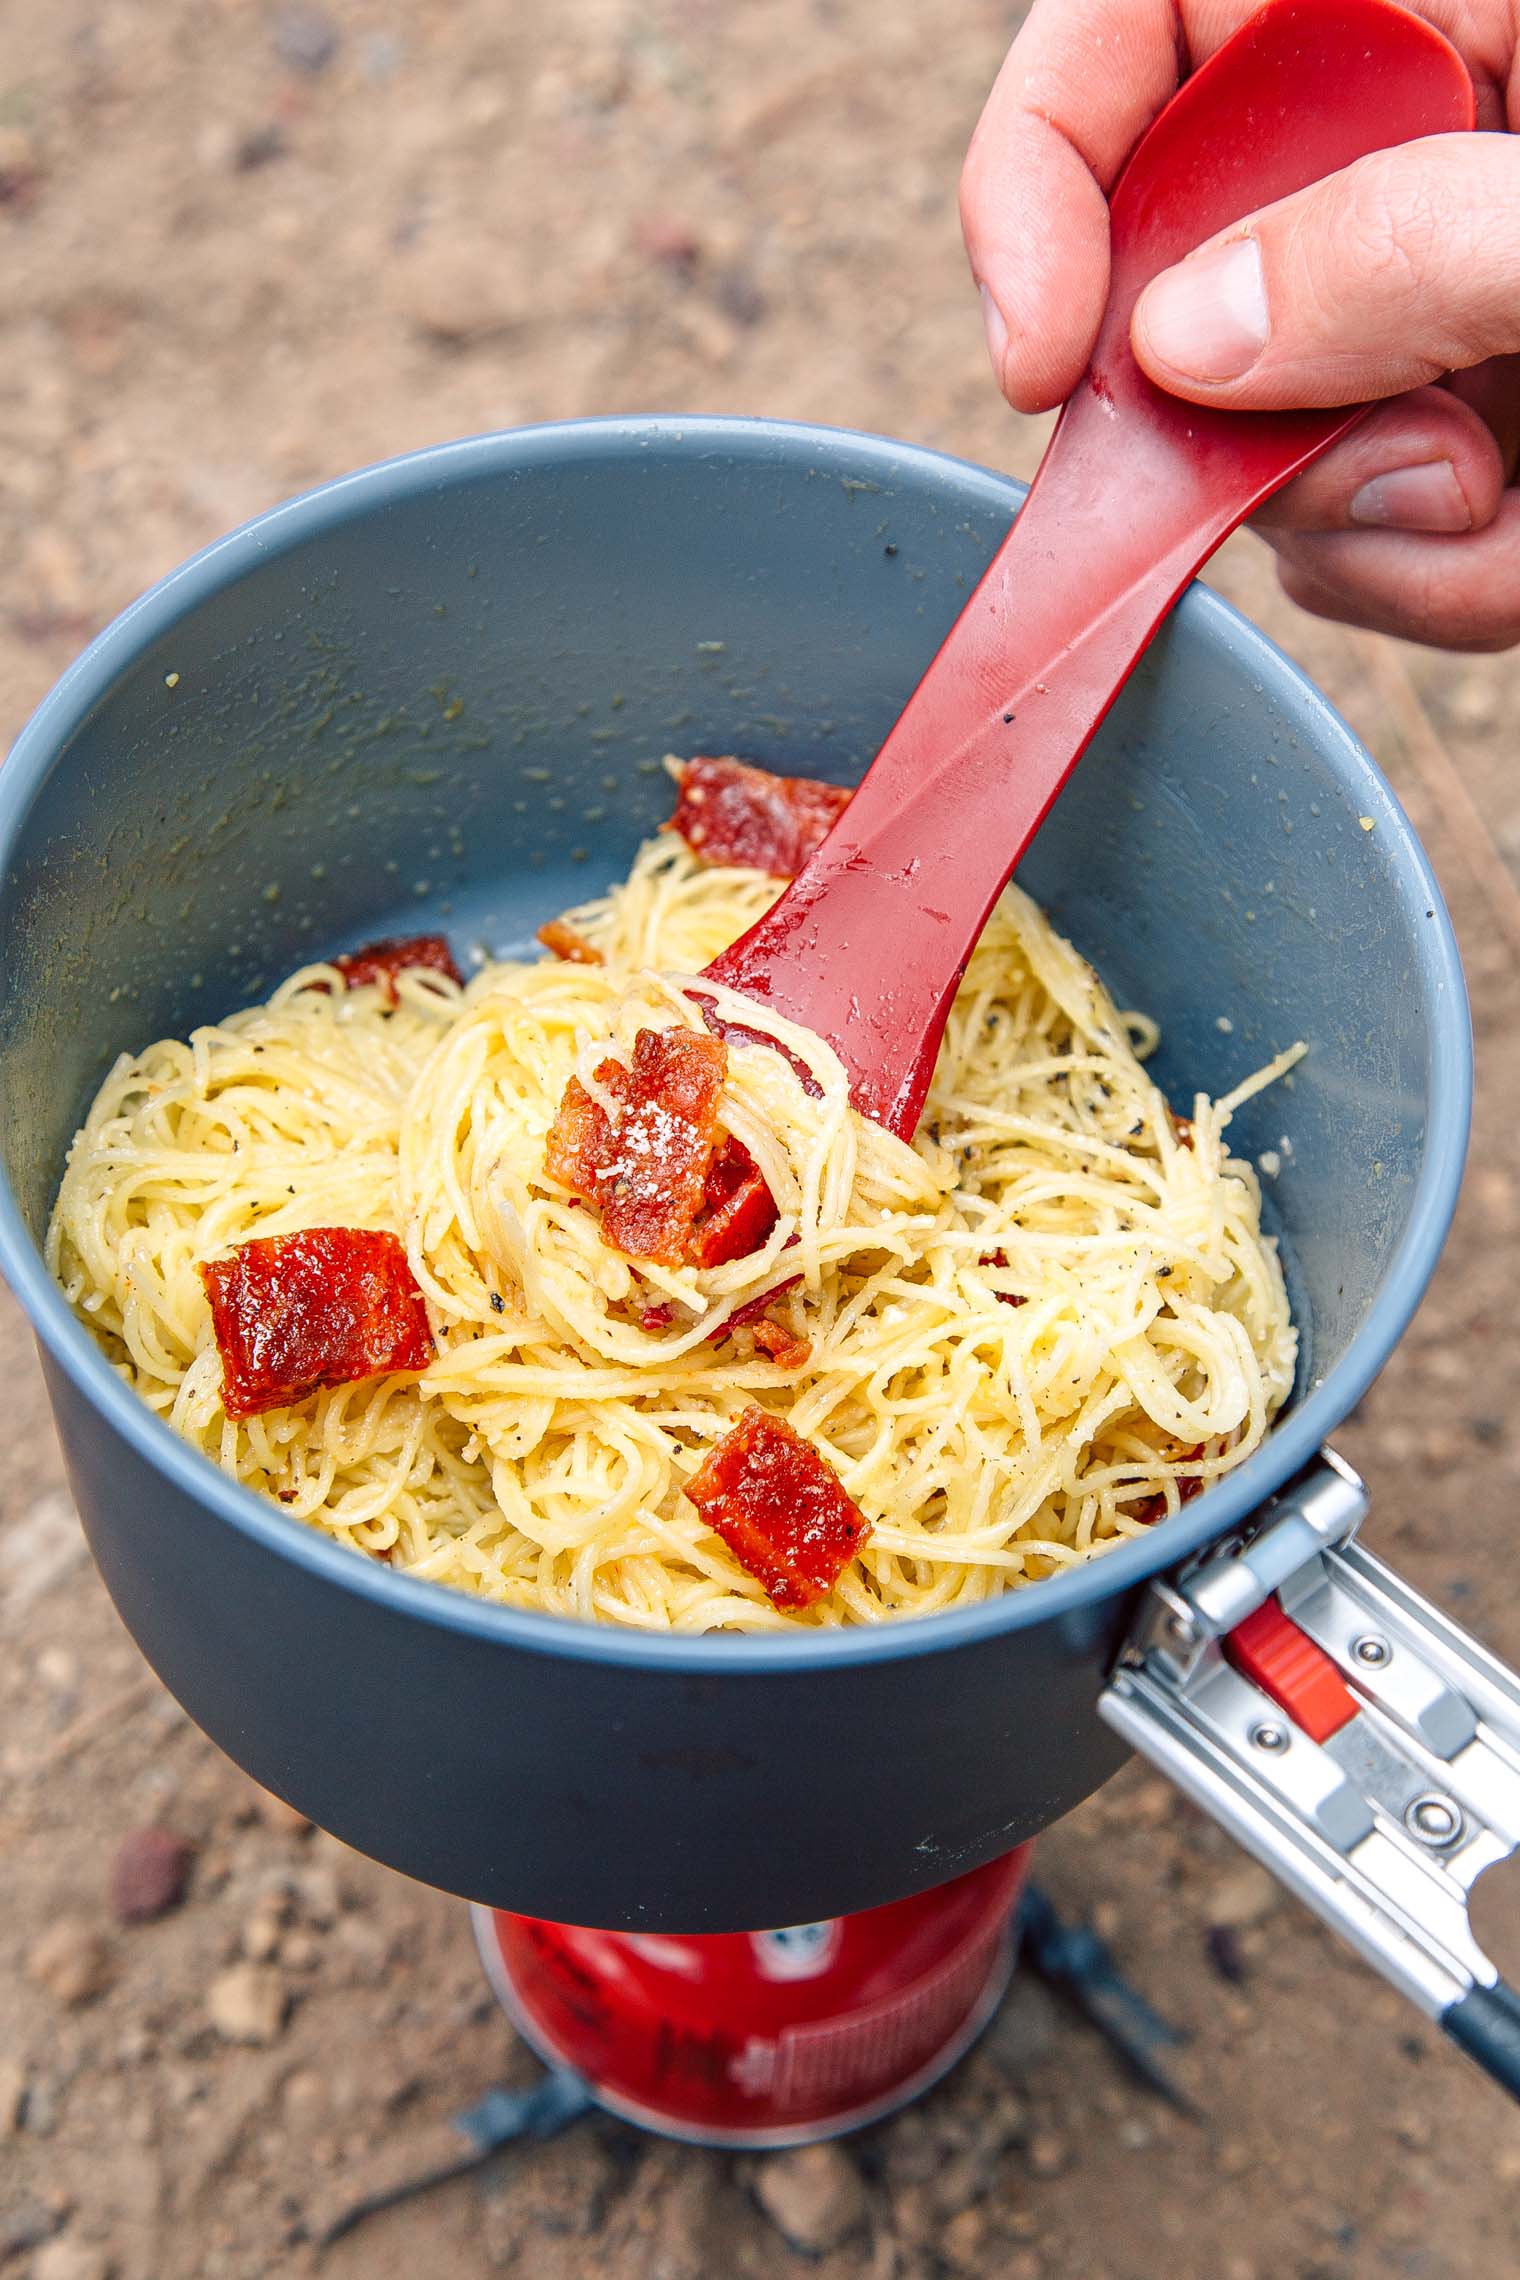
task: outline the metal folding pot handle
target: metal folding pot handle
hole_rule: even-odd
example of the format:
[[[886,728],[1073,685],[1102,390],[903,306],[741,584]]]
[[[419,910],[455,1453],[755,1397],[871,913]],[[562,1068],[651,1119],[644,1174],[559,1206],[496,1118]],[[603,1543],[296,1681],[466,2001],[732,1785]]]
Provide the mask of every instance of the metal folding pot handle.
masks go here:
[[[1499,2083],[1520,2100],[1520,1997],[1475,1942],[1468,1903],[1478,1876],[1520,1844],[1520,1680],[1354,1540],[1369,1503],[1362,1481],[1329,1449],[1253,1518],[1252,1526],[1149,1588],[1098,1708],[1105,1722],[1166,1774],[1418,2006]]]

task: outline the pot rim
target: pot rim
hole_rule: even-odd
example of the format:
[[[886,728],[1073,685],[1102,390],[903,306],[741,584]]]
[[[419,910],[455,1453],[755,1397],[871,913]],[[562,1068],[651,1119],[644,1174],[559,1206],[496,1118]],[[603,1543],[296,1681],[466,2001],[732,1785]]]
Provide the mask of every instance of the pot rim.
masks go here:
[[[781,1634],[652,1634],[500,1605],[372,1563],[278,1510],[185,1443],[119,1378],[64,1300],[24,1222],[6,1171],[0,1164],[0,1267],[48,1354],[85,1399],[156,1473],[233,1528],[322,1581],[369,1599],[386,1611],[526,1653],[664,1673],[755,1675],[809,1666],[841,1667],[954,1650],[1050,1621],[1090,1614],[1234,1527],[1312,1457],[1381,1371],[1419,1304],[1446,1238],[1464,1167],[1472,1097],[1472,1045],[1464,978],[1449,916],[1425,852],[1372,757],[1299,667],[1217,593],[1193,583],[1177,606],[1200,637],[1232,650],[1243,674],[1298,710],[1300,734],[1342,766],[1429,919],[1418,933],[1420,986],[1430,1011],[1431,1078],[1425,1155],[1402,1236],[1367,1314],[1338,1363],[1286,1416],[1246,1464],[1150,1533],[1041,1583],[955,1611],[874,1625]],[[1010,478],[951,455],[861,431],[765,419],[656,415],[560,422],[463,438],[374,464],[279,504],[190,557],[117,616],[68,668],[25,727],[0,770],[0,894],[31,804],[83,721],[148,647],[254,569],[359,514],[498,471],[676,447],[742,461],[815,458],[830,476],[852,471],[887,485],[909,470],[939,485],[949,478],[1014,511],[1026,488]]]

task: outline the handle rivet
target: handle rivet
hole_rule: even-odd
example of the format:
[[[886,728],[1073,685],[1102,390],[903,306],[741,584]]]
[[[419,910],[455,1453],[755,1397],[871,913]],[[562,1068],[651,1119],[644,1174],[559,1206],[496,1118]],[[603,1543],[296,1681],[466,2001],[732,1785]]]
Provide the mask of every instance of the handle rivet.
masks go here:
[[[1194,1644],[1197,1638],[1197,1628],[1191,1617],[1179,1611],[1171,1614],[1168,1618],[1166,1626],[1168,1636],[1174,1643],[1185,1647]]]
[[[1254,1746],[1266,1752],[1277,1753],[1289,1747],[1289,1736],[1283,1726],[1263,1721],[1252,1727],[1249,1739]]]
[[[1462,1831],[1461,1813],[1451,1800],[1437,1793],[1428,1793],[1413,1800],[1406,1810],[1404,1818],[1407,1828],[1424,1843],[1437,1847],[1447,1845]]]
[[[1387,1641],[1375,1635],[1365,1635],[1355,1640],[1352,1651],[1357,1661],[1368,1667],[1381,1667],[1389,1663],[1392,1657],[1392,1651]]]

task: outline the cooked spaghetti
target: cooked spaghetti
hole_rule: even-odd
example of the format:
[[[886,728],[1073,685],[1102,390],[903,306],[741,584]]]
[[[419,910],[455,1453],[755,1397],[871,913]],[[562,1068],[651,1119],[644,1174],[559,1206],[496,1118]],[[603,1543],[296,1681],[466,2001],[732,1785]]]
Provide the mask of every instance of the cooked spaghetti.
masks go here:
[[[851,1110],[838,1057],[817,1038],[717,991],[718,1010],[785,1045],[729,1044],[720,1121],[763,1173],[776,1213],[758,1248],[711,1267],[625,1256],[606,1242],[597,1214],[546,1169],[546,1146],[571,1078],[606,1105],[608,1057],[631,1059],[639,1031],[704,1030],[685,983],[761,913],[779,890],[766,871],[704,865],[677,835],[643,847],[626,882],[551,930],[560,958],[485,964],[464,987],[424,965],[374,980],[327,963],[297,972],[266,1003],[118,1061],[73,1145],[48,1236],[52,1271],[123,1376],[164,1421],[234,1477],[349,1547],[410,1573],[517,1606],[656,1630],[765,1629],[870,1622],[962,1606],[1053,1574],[1140,1533],[1256,1448],[1292,1385],[1296,1340],[1254,1173],[1223,1146],[1231,1111],[1294,1056],[1177,1120],[1141,1064],[1154,1028],[1116,1011],[1090,968],[1013,887],[986,928],[956,998],[918,1138],[907,1146]],[[337,1226],[400,1237],[437,1349],[421,1373],[373,1375],[230,1417],[203,1269],[249,1242]],[[684,1491],[738,1418],[767,1411],[816,1449],[868,1526],[833,1587],[808,1607],[778,1606]]]

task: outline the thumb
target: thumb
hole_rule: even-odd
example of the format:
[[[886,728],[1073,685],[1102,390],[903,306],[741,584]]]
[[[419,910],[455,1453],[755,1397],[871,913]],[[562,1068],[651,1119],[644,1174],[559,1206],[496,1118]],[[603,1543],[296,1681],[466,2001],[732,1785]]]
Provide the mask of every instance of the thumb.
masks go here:
[[[1131,337],[1138,360],[1159,386],[1193,400],[1240,408],[1326,407],[1388,397],[1520,346],[1520,139],[1492,132],[1434,137],[1375,154],[1235,225],[1153,280],[1135,306]]]

